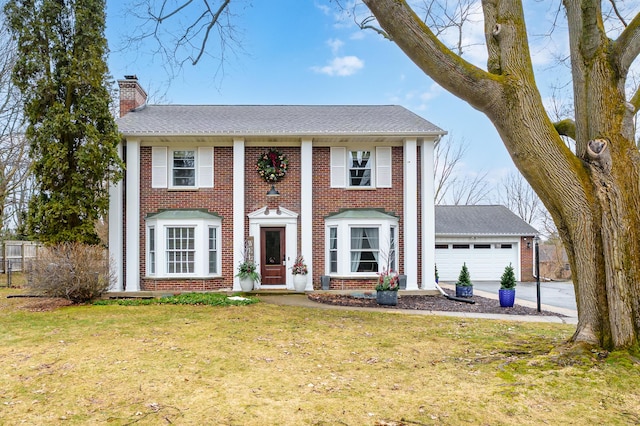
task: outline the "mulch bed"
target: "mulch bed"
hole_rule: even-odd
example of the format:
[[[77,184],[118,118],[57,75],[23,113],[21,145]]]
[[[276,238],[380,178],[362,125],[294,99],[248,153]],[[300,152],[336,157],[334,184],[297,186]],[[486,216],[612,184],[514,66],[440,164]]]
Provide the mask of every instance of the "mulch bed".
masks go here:
[[[400,295],[396,306],[377,305],[375,298],[375,290],[354,295],[323,293],[312,293],[308,294],[309,299],[320,303],[343,306],[364,307],[387,309],[427,310],[432,311],[455,312],[483,313],[494,314],[552,316],[565,317],[565,315],[547,311],[538,312],[536,308],[531,308],[516,304],[509,308],[500,307],[499,301],[475,295],[471,298],[475,303],[473,304],[451,300],[439,295]],[[448,289],[444,289],[448,294],[454,296],[455,292]]]

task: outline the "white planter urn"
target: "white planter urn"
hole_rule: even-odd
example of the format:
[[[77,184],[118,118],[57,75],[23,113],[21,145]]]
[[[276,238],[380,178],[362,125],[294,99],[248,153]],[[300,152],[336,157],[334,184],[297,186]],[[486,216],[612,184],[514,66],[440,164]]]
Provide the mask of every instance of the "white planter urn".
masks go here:
[[[253,279],[249,277],[244,277],[246,278],[239,278],[240,287],[243,292],[249,292],[253,290],[254,283]]]
[[[307,282],[307,275],[305,274],[295,274],[293,276],[294,290],[298,292],[304,292],[306,288]]]

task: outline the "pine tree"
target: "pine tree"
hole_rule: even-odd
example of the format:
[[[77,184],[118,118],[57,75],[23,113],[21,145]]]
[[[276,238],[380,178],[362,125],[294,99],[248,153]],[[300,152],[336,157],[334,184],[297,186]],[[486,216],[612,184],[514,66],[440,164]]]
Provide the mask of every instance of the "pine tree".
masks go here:
[[[464,262],[459,275],[458,281],[456,283],[457,286],[461,286],[466,287],[472,286],[472,283],[470,279],[470,275],[467,267],[466,266],[466,262]]]
[[[28,227],[30,233],[45,243],[56,243],[73,241],[94,244],[99,242],[95,227],[96,220],[106,215],[108,208],[108,185],[122,178],[122,165],[117,152],[119,136],[114,119],[109,110],[110,97],[107,87],[110,80],[106,63],[107,45],[104,35],[105,23],[105,0],[10,0],[5,8],[10,27],[19,47],[19,57],[13,73],[13,79],[25,98],[25,116],[29,122],[26,134],[30,148],[37,195],[32,198],[29,208]]]
[[[513,268],[511,264],[507,265],[501,277],[500,285],[501,283],[501,289],[514,289],[516,286],[516,280]]]

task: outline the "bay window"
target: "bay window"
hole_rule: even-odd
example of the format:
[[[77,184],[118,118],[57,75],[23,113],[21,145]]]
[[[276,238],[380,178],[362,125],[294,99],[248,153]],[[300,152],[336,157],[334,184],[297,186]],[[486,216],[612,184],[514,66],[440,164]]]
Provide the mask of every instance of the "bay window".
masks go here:
[[[220,241],[221,217],[205,211],[195,210],[167,210],[151,214],[146,217],[147,233],[146,255],[147,265],[147,275],[160,278],[177,277],[203,277],[220,276],[220,263],[221,257],[219,253]]]
[[[326,218],[325,223],[327,231],[326,251],[327,265],[326,273],[333,276],[358,277],[373,277],[377,274],[386,270],[397,271],[398,260],[397,239],[398,218],[380,211],[364,209],[366,210],[346,210]]]

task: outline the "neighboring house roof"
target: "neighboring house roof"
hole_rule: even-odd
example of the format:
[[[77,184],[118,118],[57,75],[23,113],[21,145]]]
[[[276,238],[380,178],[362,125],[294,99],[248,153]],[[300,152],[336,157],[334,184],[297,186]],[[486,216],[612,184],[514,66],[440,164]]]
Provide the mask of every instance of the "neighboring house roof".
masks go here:
[[[242,135],[246,136],[291,135],[311,136],[318,135],[402,135],[410,136],[443,135],[445,131],[403,107],[394,105],[361,106],[353,105],[326,105],[322,106],[280,105],[145,105],[130,112],[117,120],[119,130],[126,136],[154,136],[163,135],[184,136],[207,135],[225,136]]]
[[[452,236],[495,235],[531,236],[537,235],[538,231],[504,206],[500,205],[458,205],[454,206],[435,206],[435,234]]]

